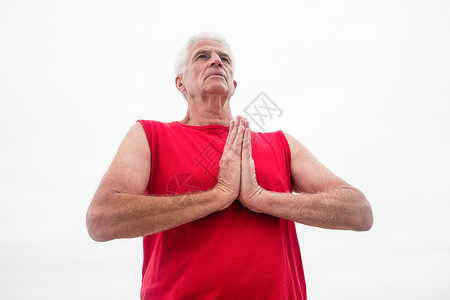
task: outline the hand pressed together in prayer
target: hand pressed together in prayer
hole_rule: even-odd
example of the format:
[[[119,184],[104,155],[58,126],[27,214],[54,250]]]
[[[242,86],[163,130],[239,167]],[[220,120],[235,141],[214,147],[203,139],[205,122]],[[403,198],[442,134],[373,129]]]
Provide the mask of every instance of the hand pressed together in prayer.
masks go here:
[[[249,126],[249,121],[239,115],[236,119],[231,121],[229,131],[219,167],[218,181],[216,187],[225,193],[229,198],[229,205],[237,198],[243,206],[256,212],[260,212],[258,207],[263,204],[260,196],[264,189],[257,182],[255,170],[255,165],[252,156],[251,136]]]

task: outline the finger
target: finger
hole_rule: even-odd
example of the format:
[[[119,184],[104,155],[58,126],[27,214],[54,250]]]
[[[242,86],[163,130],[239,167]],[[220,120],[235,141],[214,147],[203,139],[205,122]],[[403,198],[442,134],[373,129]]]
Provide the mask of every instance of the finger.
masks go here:
[[[238,126],[238,130],[236,138],[233,145],[233,149],[236,153],[239,157],[242,152],[242,148],[244,132],[245,130],[244,123],[241,119],[240,122],[240,124]]]
[[[243,145],[243,150],[247,152],[250,157],[251,155],[252,150],[251,147],[251,136],[249,128],[246,128],[245,130],[243,140],[244,138]]]
[[[233,128],[235,123],[234,122],[233,118],[230,122],[229,127],[229,131],[228,135],[229,135]]]
[[[233,135],[231,135],[231,139],[233,142],[237,134],[242,117],[241,116],[237,116],[236,120],[234,121],[233,122],[233,126],[231,134]]]
[[[245,122],[245,126],[244,139],[243,144],[244,148],[248,148],[249,145],[251,148],[251,144],[248,144],[248,140],[251,138],[250,133],[250,129],[249,124],[250,122],[245,119],[244,118]]]
[[[245,128],[248,128],[249,130],[249,124],[250,122],[245,119],[244,118],[245,122]]]
[[[251,157],[252,154],[252,150],[251,137],[251,133],[249,128],[247,129],[248,137],[247,141],[248,145],[248,150]]]
[[[228,140],[229,139],[235,125],[235,124],[234,120],[231,120],[229,126],[229,128],[226,140]]]
[[[252,153],[252,138],[250,126],[250,122],[248,122],[248,134],[249,150],[251,156]]]
[[[236,121],[232,120],[230,123],[229,131],[225,145],[224,149],[224,153],[228,152],[231,148],[237,134],[238,124],[236,124]]]

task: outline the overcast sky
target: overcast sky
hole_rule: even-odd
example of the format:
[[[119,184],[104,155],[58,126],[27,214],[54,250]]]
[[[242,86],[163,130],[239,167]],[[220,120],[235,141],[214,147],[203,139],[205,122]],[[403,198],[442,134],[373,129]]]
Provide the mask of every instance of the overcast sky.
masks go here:
[[[371,231],[362,233],[328,230],[296,225],[304,263],[309,299],[366,299],[450,299],[450,174],[450,3],[444,0],[402,1],[221,1],[50,1],[0,0],[0,277],[0,299],[22,299],[138,299],[141,279],[142,238],[98,243],[90,240],[85,227],[85,213],[98,183],[109,165],[122,138],[137,119],[170,121],[183,119],[186,109],[185,101],[175,88],[173,69],[176,53],[189,36],[202,31],[217,31],[227,38],[235,54],[237,90],[231,102],[234,115],[245,115],[245,109],[263,91],[282,112],[266,122],[264,131],[282,130],[293,135],[333,172],[364,192],[373,207],[375,222]],[[260,130],[253,121],[252,129]]]

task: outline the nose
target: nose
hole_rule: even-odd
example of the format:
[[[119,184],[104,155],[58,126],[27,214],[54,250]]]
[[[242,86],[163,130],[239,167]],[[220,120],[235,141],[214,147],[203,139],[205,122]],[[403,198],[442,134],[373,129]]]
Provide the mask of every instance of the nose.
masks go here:
[[[223,67],[221,59],[219,55],[216,54],[218,53],[213,53],[210,59],[210,66],[212,67],[217,65],[218,66],[221,68]]]

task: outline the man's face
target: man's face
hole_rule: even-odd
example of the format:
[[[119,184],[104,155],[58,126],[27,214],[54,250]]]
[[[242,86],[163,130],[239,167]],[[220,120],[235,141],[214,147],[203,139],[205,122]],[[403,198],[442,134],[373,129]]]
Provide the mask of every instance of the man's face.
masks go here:
[[[230,56],[224,49],[220,43],[214,40],[207,39],[198,41],[191,46],[189,50],[189,54],[184,74],[177,76],[176,81],[177,87],[180,91],[185,92],[191,97],[210,95],[222,95],[229,98],[234,94],[236,83],[233,78],[232,63]]]

